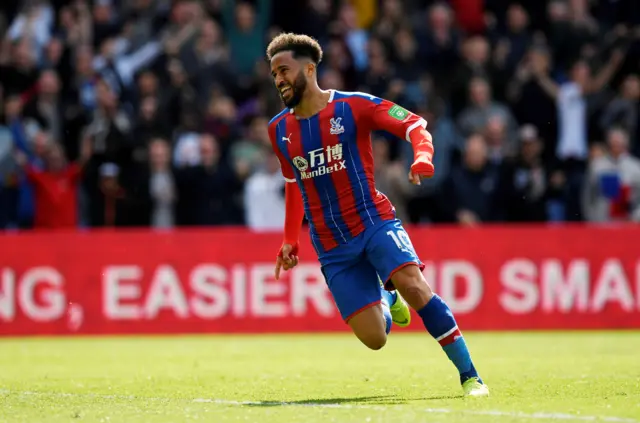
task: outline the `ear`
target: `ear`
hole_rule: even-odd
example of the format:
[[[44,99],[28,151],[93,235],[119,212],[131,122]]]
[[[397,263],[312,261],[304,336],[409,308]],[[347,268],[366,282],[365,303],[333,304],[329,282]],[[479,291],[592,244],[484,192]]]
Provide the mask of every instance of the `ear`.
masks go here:
[[[308,63],[306,67],[307,73],[307,74],[309,77],[313,76],[314,73],[316,68],[315,64],[311,63]]]

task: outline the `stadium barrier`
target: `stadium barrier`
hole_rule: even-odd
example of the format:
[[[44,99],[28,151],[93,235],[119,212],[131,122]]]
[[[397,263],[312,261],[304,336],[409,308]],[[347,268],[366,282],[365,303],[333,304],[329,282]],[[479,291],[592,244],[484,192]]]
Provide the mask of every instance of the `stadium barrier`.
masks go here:
[[[17,233],[0,235],[0,335],[17,335],[300,332],[349,330],[337,313],[307,238],[302,241],[301,264],[279,281],[273,279],[274,258],[282,236],[277,233],[256,233],[237,228],[164,231],[110,231],[59,233]],[[640,328],[640,227],[626,225],[606,227],[560,226],[487,227],[470,229],[417,227],[407,229],[415,246],[426,265],[425,274],[456,314],[461,327],[468,330]],[[408,330],[424,330],[417,318]]]

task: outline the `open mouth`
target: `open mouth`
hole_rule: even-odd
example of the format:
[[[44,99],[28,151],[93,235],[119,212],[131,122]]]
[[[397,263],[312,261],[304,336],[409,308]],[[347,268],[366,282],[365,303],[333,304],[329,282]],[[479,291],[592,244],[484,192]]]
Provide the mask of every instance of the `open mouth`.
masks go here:
[[[280,89],[281,96],[283,96],[283,97],[287,94],[291,92],[291,90],[292,90],[290,86],[287,86]]]

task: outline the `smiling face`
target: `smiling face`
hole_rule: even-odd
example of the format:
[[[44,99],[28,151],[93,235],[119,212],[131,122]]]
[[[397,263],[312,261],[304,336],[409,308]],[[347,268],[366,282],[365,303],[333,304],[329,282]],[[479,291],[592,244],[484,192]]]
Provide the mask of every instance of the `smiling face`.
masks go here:
[[[299,104],[307,87],[309,73],[312,73],[312,63],[296,59],[291,51],[282,51],[271,58],[271,70],[275,85],[279,92],[281,98],[287,108],[294,108]]]

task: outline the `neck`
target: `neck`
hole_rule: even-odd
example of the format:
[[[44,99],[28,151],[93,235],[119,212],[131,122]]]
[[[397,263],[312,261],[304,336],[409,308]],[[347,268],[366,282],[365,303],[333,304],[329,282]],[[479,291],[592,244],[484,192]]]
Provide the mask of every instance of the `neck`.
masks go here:
[[[295,116],[302,118],[307,118],[314,115],[324,108],[325,108],[328,103],[331,93],[330,91],[324,91],[314,84],[306,89],[302,99],[298,105],[294,109]]]

